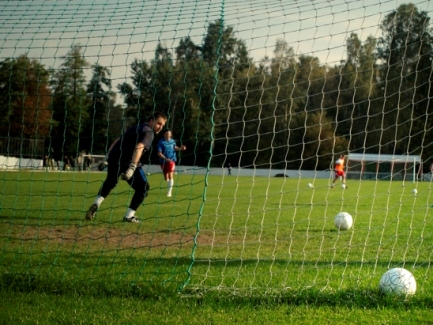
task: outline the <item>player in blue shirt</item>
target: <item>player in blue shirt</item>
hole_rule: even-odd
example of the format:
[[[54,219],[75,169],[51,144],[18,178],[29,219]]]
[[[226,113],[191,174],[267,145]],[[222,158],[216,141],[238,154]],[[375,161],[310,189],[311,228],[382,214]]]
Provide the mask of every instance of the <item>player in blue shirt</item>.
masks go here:
[[[165,125],[167,118],[165,114],[160,112],[155,112],[149,119],[147,123],[137,125],[130,128],[119,138],[114,141],[108,150],[107,167],[107,176],[99,191],[98,195],[86,214],[86,220],[92,220],[94,217],[100,205],[109,194],[113,188],[117,185],[119,177],[127,182],[135,191],[123,220],[126,222],[140,222],[135,216],[135,212],[142,203],[147,195],[149,188],[146,176],[142,169],[143,159],[144,152],[150,149],[155,134],[159,133]]]
[[[177,146],[175,141],[171,138],[173,133],[169,130],[164,131],[164,137],[158,143],[157,149],[159,158],[160,165],[164,175],[164,179],[167,181],[167,185],[168,189],[167,196],[170,197],[172,196],[172,190],[174,183],[173,177],[175,170],[175,164],[177,160],[176,151],[181,151],[186,150],[186,146],[182,145],[179,147]]]

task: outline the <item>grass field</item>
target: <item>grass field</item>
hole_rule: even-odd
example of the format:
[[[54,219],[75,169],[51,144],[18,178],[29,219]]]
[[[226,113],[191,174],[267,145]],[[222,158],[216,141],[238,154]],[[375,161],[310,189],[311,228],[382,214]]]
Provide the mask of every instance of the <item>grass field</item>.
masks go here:
[[[121,222],[132,193],[123,181],[104,202],[94,221],[84,221],[84,213],[92,202],[104,178],[104,173],[22,172],[0,173],[0,280],[1,292],[0,323],[86,324],[160,324],[164,323],[187,324],[348,324],[433,324],[433,287],[430,276],[432,248],[432,209],[431,184],[396,181],[348,181],[349,189],[329,188],[329,180],[208,176],[188,174],[177,175],[174,197],[165,197],[165,183],[159,173],[148,177],[152,190],[137,214],[144,221],[138,225]],[[410,298],[381,296],[378,289],[379,279],[386,270],[393,267],[404,267],[414,273],[418,288],[416,295]],[[341,211],[348,211],[354,217],[354,227],[348,231],[338,231],[334,225],[334,216]],[[314,183],[314,189],[307,188],[309,182]],[[412,195],[412,188],[417,188],[418,194]]]

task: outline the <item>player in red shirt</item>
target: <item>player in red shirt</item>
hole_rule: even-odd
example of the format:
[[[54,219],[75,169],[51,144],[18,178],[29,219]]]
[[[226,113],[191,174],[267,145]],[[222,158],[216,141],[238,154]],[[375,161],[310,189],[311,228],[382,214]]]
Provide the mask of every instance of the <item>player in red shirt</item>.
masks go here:
[[[335,184],[335,183],[341,176],[342,181],[342,185],[343,184],[345,188],[347,188],[346,183],[346,177],[344,169],[345,159],[345,155],[341,154],[343,155],[340,155],[339,159],[336,160],[334,168],[335,172],[335,174],[333,182],[331,186],[331,188],[333,188]]]

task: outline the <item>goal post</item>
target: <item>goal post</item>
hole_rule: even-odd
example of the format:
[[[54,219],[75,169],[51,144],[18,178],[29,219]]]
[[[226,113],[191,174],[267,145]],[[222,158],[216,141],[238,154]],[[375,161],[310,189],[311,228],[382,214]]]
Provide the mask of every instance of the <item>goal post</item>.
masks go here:
[[[347,169],[348,167],[347,177],[349,178],[362,180],[363,179],[377,179],[404,180],[411,180],[414,182],[423,178],[423,164],[420,156],[416,155],[398,155],[382,154],[360,153],[350,153],[347,157]]]
[[[107,155],[101,155],[83,154],[79,154],[76,159],[77,164],[76,167],[80,170],[99,171],[103,171],[105,168],[105,164],[104,164],[106,156]]]

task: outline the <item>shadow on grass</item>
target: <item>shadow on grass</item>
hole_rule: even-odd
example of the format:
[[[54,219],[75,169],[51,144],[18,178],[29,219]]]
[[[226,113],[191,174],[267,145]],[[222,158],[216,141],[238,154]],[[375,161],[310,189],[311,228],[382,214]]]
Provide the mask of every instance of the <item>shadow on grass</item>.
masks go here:
[[[0,278],[0,292],[6,293],[23,292],[69,296],[118,297],[137,299],[158,300],[162,298],[175,299],[192,302],[197,305],[206,304],[213,304],[236,308],[240,306],[273,306],[283,304],[289,306],[307,306],[316,307],[323,306],[341,308],[348,308],[373,309],[382,308],[410,309],[414,308],[423,309],[433,309],[433,301],[430,297],[423,295],[407,297],[401,296],[387,296],[382,294],[377,290],[362,289],[346,290],[320,290],[311,288],[299,290],[247,290],[237,290],[233,289],[221,290],[210,289],[212,290],[187,288],[180,292],[173,287],[173,283],[167,286],[154,283],[137,284],[125,282],[112,282],[103,280],[88,282],[53,280],[52,278],[22,274],[2,274]]]
[[[283,304],[289,306],[329,307],[355,309],[375,309],[386,308],[405,309],[409,310],[414,308],[423,309],[429,309],[433,308],[433,302],[431,298],[424,295],[404,296],[383,295],[379,290],[364,289],[344,290],[321,290],[308,288],[303,290],[283,290],[279,292],[254,292],[230,291],[208,292],[201,294],[195,290],[183,290],[182,297],[189,299],[195,299],[197,304],[206,303],[210,301],[223,303],[228,301],[230,305],[237,306],[241,305],[266,306],[279,305]]]
[[[58,279],[54,279],[48,276],[38,276],[26,274],[4,274],[0,276],[0,291],[13,292],[30,292],[47,293],[57,295],[76,295],[102,296],[107,297],[112,296],[123,297],[148,298],[155,298],[161,296],[161,292],[176,292],[175,288],[166,288],[170,286],[167,286],[148,283],[144,286],[141,284],[136,284],[132,282],[122,281],[115,282],[110,279],[102,280],[82,281],[74,281]]]

